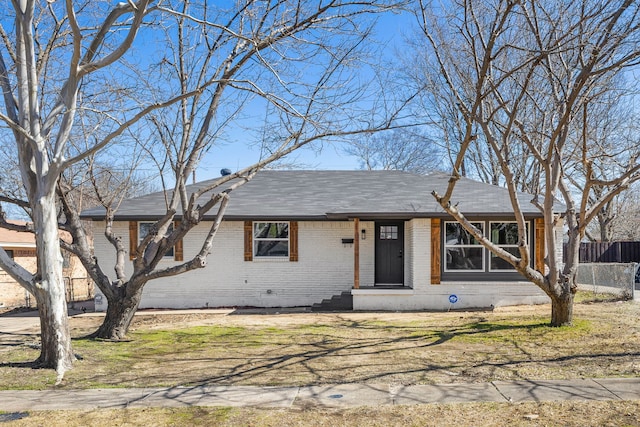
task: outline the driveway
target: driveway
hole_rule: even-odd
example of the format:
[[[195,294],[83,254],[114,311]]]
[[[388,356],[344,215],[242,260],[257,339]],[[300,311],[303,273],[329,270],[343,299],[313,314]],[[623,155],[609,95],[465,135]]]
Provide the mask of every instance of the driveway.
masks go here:
[[[40,331],[40,324],[37,310],[34,309],[21,312],[0,314],[0,342],[7,345],[23,343],[30,338],[38,339]],[[77,315],[85,312],[93,312],[94,308],[93,301],[84,301],[69,303],[68,310],[69,316]]]
[[[0,343],[4,346],[19,345],[31,339],[37,340],[40,332],[40,326],[38,312],[34,310],[20,313],[0,315]]]

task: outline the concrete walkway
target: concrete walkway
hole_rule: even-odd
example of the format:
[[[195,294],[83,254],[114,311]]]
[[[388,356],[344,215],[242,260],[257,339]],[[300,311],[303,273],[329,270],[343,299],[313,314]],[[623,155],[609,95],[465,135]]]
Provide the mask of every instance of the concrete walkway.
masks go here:
[[[640,400],[640,378],[610,378],[604,379],[552,380],[528,381],[497,381],[486,383],[405,386],[399,385],[345,384],[293,387],[223,386],[206,386],[159,388],[64,390],[0,390],[0,411],[13,412],[36,410],[87,410],[101,408],[164,407],[201,406],[244,406],[278,408],[306,408],[310,407],[343,408],[362,406],[401,405],[472,402],[509,402],[583,400]]]

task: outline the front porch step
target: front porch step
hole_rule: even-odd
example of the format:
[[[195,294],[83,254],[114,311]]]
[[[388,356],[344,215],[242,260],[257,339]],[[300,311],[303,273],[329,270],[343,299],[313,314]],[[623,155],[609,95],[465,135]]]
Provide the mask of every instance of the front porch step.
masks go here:
[[[353,298],[350,291],[344,291],[339,295],[334,295],[329,299],[325,299],[320,303],[315,303],[311,308],[311,312],[319,312],[342,311],[353,311]]]

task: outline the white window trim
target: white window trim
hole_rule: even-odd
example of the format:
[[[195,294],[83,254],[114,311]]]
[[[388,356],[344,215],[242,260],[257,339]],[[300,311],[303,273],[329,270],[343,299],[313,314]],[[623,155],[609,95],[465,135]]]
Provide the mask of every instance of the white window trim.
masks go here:
[[[146,235],[142,237],[141,226],[143,224],[154,224],[157,222],[155,221],[139,221],[137,222],[138,230],[138,245],[141,245],[140,244]],[[170,254],[166,254],[163,256],[163,260],[174,260],[175,258],[175,247],[171,247],[171,252]]]
[[[488,272],[497,273],[512,273],[516,271],[515,266],[508,269],[496,269],[492,268],[491,263],[491,257],[494,256],[500,258],[496,255],[495,255],[487,249],[488,255],[489,257]],[[517,226],[517,221],[489,221],[487,232],[489,241],[491,241],[491,224],[516,224]],[[526,233],[527,243],[531,240],[529,235],[531,227],[530,225],[530,221],[525,221],[526,229]],[[499,244],[495,243],[498,247],[503,248],[518,248],[518,244]],[[531,253],[531,247],[530,250]]]
[[[252,242],[253,260],[262,261],[289,262],[291,251],[291,243],[290,239],[291,227],[290,221],[252,221]],[[261,256],[257,255],[257,241],[282,241],[286,239],[282,238],[257,238],[255,235],[255,223],[266,223],[287,224],[287,256]]]
[[[462,226],[456,221],[444,221],[442,241],[443,239],[443,260],[444,272],[457,273],[486,273],[486,249],[482,244],[448,245],[446,239],[446,232],[447,224],[456,224]],[[448,269],[446,259],[448,248],[482,248],[482,269]],[[483,236],[486,231],[486,221],[469,221],[473,224],[481,223],[483,227]]]

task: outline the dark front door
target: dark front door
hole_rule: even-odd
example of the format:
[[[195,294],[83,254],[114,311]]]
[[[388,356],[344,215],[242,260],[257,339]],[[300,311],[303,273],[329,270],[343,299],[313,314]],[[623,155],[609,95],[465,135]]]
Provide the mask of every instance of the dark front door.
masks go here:
[[[404,274],[404,257],[403,259],[404,242],[403,233],[405,224],[401,221],[393,222],[376,222],[375,263],[375,278],[376,284],[403,284]]]

